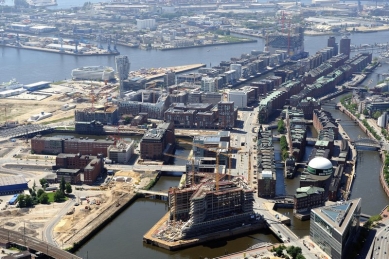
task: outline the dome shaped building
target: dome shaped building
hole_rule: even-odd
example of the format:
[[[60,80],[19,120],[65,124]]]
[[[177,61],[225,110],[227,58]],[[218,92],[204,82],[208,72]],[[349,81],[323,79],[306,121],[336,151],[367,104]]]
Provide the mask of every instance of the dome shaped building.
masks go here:
[[[309,161],[308,165],[307,170],[310,174],[322,176],[331,175],[333,171],[333,166],[330,160],[324,157],[316,157]]]

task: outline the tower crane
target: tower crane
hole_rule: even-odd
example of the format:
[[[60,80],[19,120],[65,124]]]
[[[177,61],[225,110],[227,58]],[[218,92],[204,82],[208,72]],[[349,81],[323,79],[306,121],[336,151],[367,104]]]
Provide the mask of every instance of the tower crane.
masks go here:
[[[228,179],[231,180],[231,175],[232,159],[232,155],[231,150],[241,150],[241,148],[229,147],[229,148],[209,147],[199,144],[195,144],[195,143],[183,140],[178,140],[178,142],[191,145],[205,150],[215,152],[216,162],[216,173],[215,178],[216,184],[216,188],[218,191],[219,183],[219,155],[224,155],[222,156],[228,157]],[[228,150],[227,154],[219,151],[223,150],[222,149]]]

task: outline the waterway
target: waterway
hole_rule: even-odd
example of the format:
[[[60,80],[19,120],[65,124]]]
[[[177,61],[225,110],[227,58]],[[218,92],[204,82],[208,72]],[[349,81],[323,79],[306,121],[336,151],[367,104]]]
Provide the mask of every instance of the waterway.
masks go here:
[[[211,258],[246,249],[250,246],[264,241],[271,242],[278,242],[276,238],[268,231],[261,233],[255,233],[242,237],[233,238],[225,240],[219,240],[205,244],[179,251],[172,252],[142,243],[142,237],[167,211],[167,203],[156,200],[144,199],[139,199],[84,245],[75,255],[87,258],[99,259],[112,258],[110,259],[135,258],[139,259],[148,258],[170,259],[173,258]],[[157,190],[165,190],[173,186],[177,186],[179,181],[179,177],[169,177],[163,176],[152,189]]]
[[[0,59],[4,65],[0,71],[0,77],[2,81],[8,81],[13,78],[17,79],[20,82],[26,84],[44,80],[51,81],[57,81],[71,78],[71,70],[78,67],[96,65],[102,65],[115,67],[115,56],[99,56],[85,57],[65,55],[4,47],[0,47]],[[264,39],[257,39],[259,42],[242,44],[213,47],[206,47],[165,51],[152,50],[148,51],[121,46],[117,46],[122,55],[128,55],[131,63],[130,70],[137,70],[141,68],[151,68],[175,66],[198,63],[202,63],[208,66],[213,66],[217,65],[224,60],[230,60],[231,57],[238,57],[245,53],[250,53],[251,50],[263,50],[264,46]],[[389,32],[385,32],[360,34],[354,34],[350,35],[351,43],[355,45],[366,44],[383,43],[388,41]],[[305,36],[305,48],[311,55],[322,48],[326,47],[328,36]],[[339,42],[341,37],[337,36],[337,42]]]

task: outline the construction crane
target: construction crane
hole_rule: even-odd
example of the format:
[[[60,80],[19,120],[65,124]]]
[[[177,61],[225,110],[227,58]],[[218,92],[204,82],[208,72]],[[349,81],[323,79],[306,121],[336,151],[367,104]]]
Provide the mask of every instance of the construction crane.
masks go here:
[[[192,155],[188,156],[190,157],[185,157],[176,155],[168,154],[169,153],[164,153],[164,155],[171,157],[172,157],[188,161],[192,162],[191,163],[191,168],[192,174],[191,185],[194,185],[195,183],[195,176],[194,163],[194,159]]]
[[[228,172],[228,179],[231,180],[231,175],[232,159],[232,155],[230,152],[233,150],[241,150],[241,148],[229,147],[229,148],[209,147],[199,144],[195,144],[195,143],[179,139],[177,142],[191,145],[205,150],[215,152],[216,162],[216,171],[217,175],[215,176],[216,182],[216,187],[218,190],[218,184],[219,176],[218,178],[219,168],[219,155],[224,155],[222,156],[228,157],[228,167],[229,165]],[[219,151],[223,149],[228,150],[228,152],[227,154]]]

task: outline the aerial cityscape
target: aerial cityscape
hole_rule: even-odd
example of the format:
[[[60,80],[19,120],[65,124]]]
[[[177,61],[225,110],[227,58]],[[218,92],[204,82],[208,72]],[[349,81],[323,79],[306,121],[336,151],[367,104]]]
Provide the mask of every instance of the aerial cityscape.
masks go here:
[[[0,73],[0,258],[95,258],[219,258],[368,259],[388,258],[389,246],[389,5],[383,1],[304,0],[300,1],[224,1],[40,0],[0,0],[0,45],[2,69]]]

